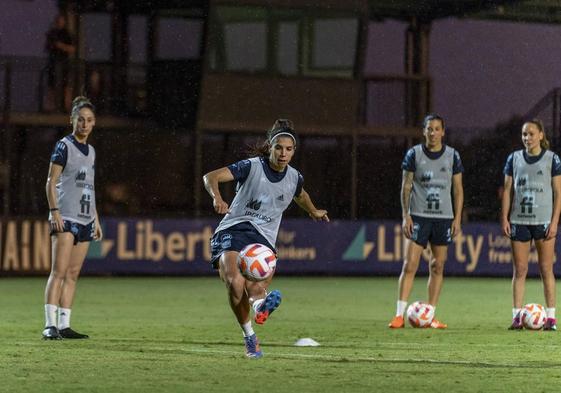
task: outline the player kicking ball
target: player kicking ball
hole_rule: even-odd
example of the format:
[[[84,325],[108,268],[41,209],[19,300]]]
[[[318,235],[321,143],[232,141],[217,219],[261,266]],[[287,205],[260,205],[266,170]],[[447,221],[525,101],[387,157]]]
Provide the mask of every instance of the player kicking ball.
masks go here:
[[[217,213],[225,215],[216,229],[211,241],[212,258],[211,262],[226,285],[229,303],[243,334],[246,350],[246,356],[250,358],[260,358],[263,354],[250,319],[250,309],[254,310],[254,323],[263,324],[280,305],[282,298],[279,290],[267,292],[273,276],[261,282],[250,281],[242,275],[238,266],[238,258],[241,250],[251,244],[261,244],[276,252],[274,247],[283,214],[293,200],[315,220],[329,221],[326,211],[315,207],[309,195],[303,188],[303,176],[289,165],[296,149],[297,137],[291,122],[287,120],[277,120],[267,135],[266,141],[253,149],[253,157],[207,173],[203,178],[205,188],[212,198],[214,209]],[[237,192],[230,206],[220,195],[219,183],[237,181]]]

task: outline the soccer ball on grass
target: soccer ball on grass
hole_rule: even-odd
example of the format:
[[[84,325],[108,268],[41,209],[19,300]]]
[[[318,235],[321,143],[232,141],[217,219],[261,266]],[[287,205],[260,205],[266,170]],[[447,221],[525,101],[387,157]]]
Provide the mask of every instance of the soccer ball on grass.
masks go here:
[[[429,327],[433,320],[434,316],[434,307],[430,304],[419,301],[417,301],[409,305],[407,309],[407,318],[412,327],[419,328]]]
[[[541,304],[530,303],[525,305],[521,312],[521,321],[526,329],[534,330],[538,330],[542,328],[546,320],[546,313],[545,309]]]

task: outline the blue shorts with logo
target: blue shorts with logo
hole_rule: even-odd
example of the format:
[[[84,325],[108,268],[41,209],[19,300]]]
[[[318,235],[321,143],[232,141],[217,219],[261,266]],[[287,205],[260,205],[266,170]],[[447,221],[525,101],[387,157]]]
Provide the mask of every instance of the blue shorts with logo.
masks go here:
[[[424,247],[426,247],[429,242],[433,245],[448,245],[452,242],[451,229],[452,219],[440,219],[415,216],[411,216],[413,221],[413,229],[411,239],[416,243]]]
[[[94,240],[95,228],[95,221],[90,222],[90,223],[85,225],[70,221],[66,220],[63,220],[63,230],[60,232],[51,231],[51,236],[55,235],[62,232],[69,232],[73,234],[74,238],[74,246],[79,242],[89,242]]]
[[[218,261],[221,255],[226,251],[240,251],[247,245],[255,243],[263,244],[268,247],[276,253],[276,249],[257,231],[253,225],[248,222],[243,222],[220,231],[214,234],[210,240],[211,250],[211,262],[214,269],[218,269]]]
[[[545,224],[531,225],[515,224],[511,224],[511,234],[510,239],[514,241],[527,242],[533,240],[531,239],[538,240],[545,239],[547,230],[549,223]]]

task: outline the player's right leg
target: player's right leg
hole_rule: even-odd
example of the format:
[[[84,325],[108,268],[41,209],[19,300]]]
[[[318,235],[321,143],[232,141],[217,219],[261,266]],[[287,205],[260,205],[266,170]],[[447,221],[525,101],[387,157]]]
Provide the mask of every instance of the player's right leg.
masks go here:
[[[272,276],[261,282],[253,282],[246,279],[246,289],[248,293],[250,303],[254,311],[254,321],[258,324],[264,324],[272,313],[279,307],[282,300],[282,296],[279,290],[274,290],[270,292],[266,292],[272,280],[273,276]]]
[[[405,239],[405,245],[406,253],[398,283],[398,299],[396,307],[396,314],[390,322],[388,327],[393,328],[400,328],[404,327],[404,315],[408,299],[412,289],[416,273],[424,246],[421,245],[410,239]]]
[[[70,316],[78,278],[89,247],[90,241],[85,241],[83,242],[79,242],[73,247],[68,268],[66,272],[61,292],[59,314],[59,320],[58,327],[60,335],[66,339],[86,339],[90,337],[88,335],[77,332],[70,327]]]
[[[523,240],[511,240],[513,267],[512,290],[513,298],[512,321],[509,330],[517,330],[522,329],[523,325],[520,316],[523,303],[525,288],[525,282],[528,270],[528,265],[531,241],[524,238],[519,238]],[[518,233],[515,235],[519,237]]]
[[[52,263],[51,272],[49,276],[45,290],[45,328],[42,335],[44,339],[61,339],[58,329],[57,322],[57,312],[60,301],[62,284],[68,268],[74,243],[74,235],[69,232],[55,233],[51,236],[52,248]]]
[[[226,251],[220,256],[219,265],[220,276],[225,283],[227,288],[230,307],[234,313],[243,333],[246,350],[246,356],[250,358],[258,358],[262,356],[262,352],[257,338],[251,324],[249,298],[245,286],[245,279],[241,274],[237,265],[237,257],[239,253],[236,251]]]

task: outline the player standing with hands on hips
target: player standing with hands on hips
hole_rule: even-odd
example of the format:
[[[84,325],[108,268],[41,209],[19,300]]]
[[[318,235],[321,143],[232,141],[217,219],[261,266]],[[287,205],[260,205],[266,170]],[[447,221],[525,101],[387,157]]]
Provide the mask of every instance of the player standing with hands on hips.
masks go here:
[[[561,161],[558,155],[549,150],[549,143],[546,137],[544,127],[540,120],[535,119],[525,123],[522,128],[522,141],[525,149],[515,151],[508,156],[504,171],[504,189],[502,200],[501,226],[504,235],[510,238],[513,258],[513,277],[512,282],[513,302],[511,330],[523,329],[521,315],[531,243],[533,238],[538,254],[538,263],[543,284],[547,318],[543,329],[553,331],[557,329],[555,316],[556,288],[553,268],[554,250],[561,208]]]
[[[52,267],[45,291],[45,328],[42,334],[44,339],[83,339],[89,337],[70,328],[70,316],[78,278],[91,240],[101,240],[102,234],[96,207],[94,183],[96,153],[94,148],[86,142],[95,125],[95,108],[86,97],[77,97],[73,100],[71,115],[72,133],[58,141],[52,154],[46,187],[46,193],[50,211],[49,218],[51,229],[52,255]]]
[[[462,180],[463,168],[459,153],[453,148],[443,144],[442,140],[445,134],[445,126],[443,118],[435,114],[430,114],[425,117],[423,125],[424,144],[416,145],[407,152],[402,163],[403,173],[402,177],[401,198],[403,222],[402,227],[405,238],[405,257],[398,284],[398,298],[395,316],[389,324],[389,328],[403,328],[408,298],[411,292],[423,249],[430,243],[432,254],[429,262],[428,303],[436,308],[442,286],[444,266],[447,256],[448,246],[452,240],[461,230],[461,220],[464,198]],[[431,328],[446,329],[447,325],[433,318]]]
[[[250,308],[254,311],[256,323],[263,324],[274,310],[281,304],[281,293],[277,290],[266,293],[273,276],[261,282],[253,282],[245,279],[238,268],[237,259],[240,252],[245,246],[255,243],[263,244],[276,252],[274,248],[283,213],[293,200],[315,220],[329,221],[326,210],[316,209],[309,195],[303,188],[303,176],[289,164],[295,152],[297,139],[292,123],[288,120],[277,120],[267,135],[267,140],[254,151],[256,157],[241,161],[205,174],[203,178],[205,188],[213,199],[214,210],[219,214],[225,214],[211,240],[212,257],[211,262],[214,268],[219,270],[220,277],[226,284],[230,306],[243,332],[247,357],[258,358],[263,355],[250,319]],[[219,188],[219,183],[237,181],[237,192],[230,206],[223,200]]]

